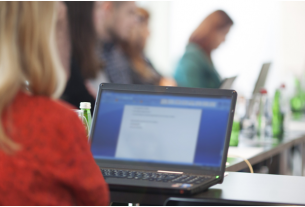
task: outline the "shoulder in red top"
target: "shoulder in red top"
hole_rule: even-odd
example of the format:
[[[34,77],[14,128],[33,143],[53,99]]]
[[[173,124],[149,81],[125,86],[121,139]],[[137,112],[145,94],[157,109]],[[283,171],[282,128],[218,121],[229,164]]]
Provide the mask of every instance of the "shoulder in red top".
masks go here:
[[[10,156],[0,150],[0,205],[108,205],[109,199],[109,191],[99,168],[96,164],[92,156],[86,136],[85,129],[75,113],[69,109],[69,105],[41,96],[30,96],[20,91],[11,104],[4,111],[2,118],[2,122],[7,135],[16,142],[21,144],[22,148],[21,150]]]

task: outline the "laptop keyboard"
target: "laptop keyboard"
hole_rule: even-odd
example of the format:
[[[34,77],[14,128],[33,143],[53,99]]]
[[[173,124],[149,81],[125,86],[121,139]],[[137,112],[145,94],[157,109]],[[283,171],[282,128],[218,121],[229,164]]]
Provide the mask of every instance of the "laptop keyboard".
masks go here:
[[[151,172],[131,171],[126,170],[106,169],[101,169],[102,173],[105,178],[107,177],[124,178],[138,180],[146,180],[160,182],[184,183],[193,184],[200,184],[212,178],[208,176],[203,176],[187,175],[183,174],[157,173]]]

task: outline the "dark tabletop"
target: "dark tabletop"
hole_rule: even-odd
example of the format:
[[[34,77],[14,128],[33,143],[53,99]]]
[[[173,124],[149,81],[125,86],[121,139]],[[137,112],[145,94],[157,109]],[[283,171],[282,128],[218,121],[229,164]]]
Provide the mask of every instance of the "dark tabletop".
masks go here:
[[[305,177],[262,174],[239,173],[235,172],[230,172],[225,178],[223,184],[218,184],[203,192],[190,196],[184,196],[164,194],[138,193],[131,192],[111,191],[111,202],[130,203],[137,203],[149,205],[163,205],[168,198],[173,197],[203,199],[229,200],[252,202],[254,202],[284,204],[299,205],[305,205]]]

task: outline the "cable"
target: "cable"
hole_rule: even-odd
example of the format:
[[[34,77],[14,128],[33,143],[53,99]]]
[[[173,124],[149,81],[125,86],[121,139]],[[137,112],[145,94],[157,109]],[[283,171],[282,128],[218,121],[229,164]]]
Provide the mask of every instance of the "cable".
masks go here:
[[[248,166],[250,171],[250,173],[254,173],[253,170],[253,168],[250,162],[245,158],[241,156],[237,155],[228,155],[228,157],[232,157],[239,158],[243,159]]]

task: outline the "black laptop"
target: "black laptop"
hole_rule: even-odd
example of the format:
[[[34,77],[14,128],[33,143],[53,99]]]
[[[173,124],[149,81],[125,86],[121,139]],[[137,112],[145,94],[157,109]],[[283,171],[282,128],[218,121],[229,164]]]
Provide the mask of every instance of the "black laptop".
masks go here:
[[[121,190],[143,192],[183,194],[192,194],[206,189],[223,181],[226,161],[237,95],[236,91],[232,90],[166,87],[139,85],[100,84],[93,117],[92,128],[90,133],[91,151],[111,190]]]

